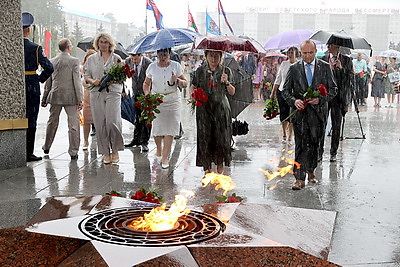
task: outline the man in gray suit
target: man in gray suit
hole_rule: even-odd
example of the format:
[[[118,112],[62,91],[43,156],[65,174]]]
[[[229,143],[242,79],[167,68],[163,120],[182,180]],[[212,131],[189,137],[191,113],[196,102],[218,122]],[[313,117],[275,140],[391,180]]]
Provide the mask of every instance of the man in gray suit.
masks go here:
[[[294,175],[296,180],[292,187],[293,190],[299,190],[305,186],[305,182],[306,174],[308,174],[308,180],[311,184],[317,182],[314,171],[318,163],[318,150],[320,141],[323,136],[328,113],[328,103],[337,93],[337,88],[334,80],[332,71],[329,64],[314,57],[317,51],[315,43],[310,40],[306,40],[301,45],[301,50],[302,60],[290,66],[284,85],[282,95],[286,102],[298,110],[294,118],[293,122],[295,138],[295,154]],[[324,85],[327,91],[327,96],[322,96],[315,98],[304,99],[304,94],[310,86],[316,91],[320,84]]]
[[[47,79],[45,86],[41,106],[45,107],[50,103],[50,115],[47,125],[45,142],[42,148],[45,154],[48,154],[55,137],[59,122],[59,115],[63,107],[68,117],[68,127],[69,147],[68,152],[72,159],[77,159],[80,142],[80,128],[78,111],[82,108],[82,86],[80,74],[80,66],[79,59],[71,56],[70,54],[73,46],[70,40],[66,39],[61,39],[59,42],[59,48],[62,53],[51,60],[54,67],[54,73]]]
[[[152,62],[151,60],[145,57],[140,54],[130,54],[130,57],[126,61],[131,69],[133,69],[136,71],[132,77],[132,87],[133,95],[136,102],[138,96],[144,96],[143,87],[143,83],[146,77],[146,71],[148,67]],[[135,124],[134,135],[133,139],[130,143],[125,145],[125,147],[142,146],[142,152],[149,152],[148,146],[149,138],[150,140],[151,127],[146,126],[146,121],[139,121],[141,110],[135,107]]]

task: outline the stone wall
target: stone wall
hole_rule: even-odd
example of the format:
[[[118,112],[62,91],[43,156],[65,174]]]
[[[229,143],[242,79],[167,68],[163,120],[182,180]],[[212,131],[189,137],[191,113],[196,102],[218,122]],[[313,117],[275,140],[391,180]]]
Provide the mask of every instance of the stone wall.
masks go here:
[[[25,94],[24,71],[23,43],[21,17],[21,5],[20,0],[2,0],[0,3],[0,101],[0,170],[26,166],[26,135],[27,121],[25,118]]]

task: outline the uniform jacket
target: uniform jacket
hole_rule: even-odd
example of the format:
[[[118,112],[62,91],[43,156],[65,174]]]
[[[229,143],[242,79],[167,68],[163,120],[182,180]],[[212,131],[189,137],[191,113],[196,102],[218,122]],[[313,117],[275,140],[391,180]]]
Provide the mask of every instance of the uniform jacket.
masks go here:
[[[58,105],[78,105],[83,99],[83,95],[81,79],[80,72],[80,66],[79,59],[71,56],[68,52],[62,52],[60,55],[50,60],[54,66],[54,71],[53,73],[46,82],[43,95],[42,102]]]
[[[325,97],[320,97],[319,105],[308,105],[303,112],[297,112],[296,118],[299,117],[308,116],[311,121],[314,116],[322,122],[326,120],[328,113],[328,101],[332,100],[337,95],[337,87],[329,64],[319,59],[316,59],[314,69],[312,84],[313,89],[317,89],[320,84],[323,84],[326,88],[329,94]],[[303,63],[303,59],[292,65],[290,67],[283,87],[282,96],[289,105],[294,107],[294,103],[296,99],[304,100],[303,94],[308,90],[308,85]]]
[[[40,75],[26,75],[25,78],[26,84],[26,88],[27,92],[38,93],[36,94],[40,95],[40,91],[39,82],[45,82],[52,73],[54,69],[52,64],[44,54],[41,46],[35,43],[30,41],[28,38],[24,38],[24,55],[25,71],[35,71],[39,68],[39,64],[43,69]]]

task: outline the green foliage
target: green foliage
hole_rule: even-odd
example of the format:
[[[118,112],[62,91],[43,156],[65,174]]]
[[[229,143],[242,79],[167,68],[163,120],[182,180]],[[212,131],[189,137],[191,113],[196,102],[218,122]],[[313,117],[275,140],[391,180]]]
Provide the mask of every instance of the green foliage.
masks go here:
[[[154,115],[160,113],[160,111],[157,107],[162,103],[163,103],[163,95],[156,93],[158,94],[153,94],[144,96],[140,96],[137,98],[138,100],[135,104],[136,107],[142,110],[139,120],[142,121],[144,120],[147,124],[148,128],[149,127],[151,126],[151,122],[157,117]]]
[[[231,194],[233,195],[223,196],[215,196],[215,197],[218,202],[227,203],[236,203],[243,202],[245,199],[242,197],[236,195],[236,193]]]

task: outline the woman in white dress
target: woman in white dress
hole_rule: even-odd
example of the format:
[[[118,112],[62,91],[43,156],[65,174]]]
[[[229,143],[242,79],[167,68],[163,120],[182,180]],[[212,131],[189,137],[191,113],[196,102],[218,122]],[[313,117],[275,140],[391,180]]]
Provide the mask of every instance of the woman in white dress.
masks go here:
[[[143,90],[146,95],[151,93],[154,94],[159,93],[164,95],[163,103],[159,106],[160,112],[152,123],[152,135],[154,138],[156,145],[156,156],[159,161],[161,161],[161,166],[165,169],[169,167],[169,157],[174,136],[179,134],[179,130],[181,107],[181,96],[178,87],[185,88],[187,85],[187,81],[183,75],[183,70],[180,64],[177,62],[170,60],[171,49],[169,47],[168,49],[157,50],[157,61],[150,64],[146,72],[146,78],[143,85]]]
[[[270,98],[277,98],[280,111],[280,119],[282,127],[282,143],[286,144],[286,143],[290,146],[292,145],[293,135],[293,123],[288,120],[284,120],[291,114],[291,108],[282,97],[281,94],[289,68],[291,65],[297,62],[297,59],[300,55],[299,50],[295,47],[290,47],[287,51],[288,60],[281,63],[277,76],[274,83]]]
[[[107,73],[113,65],[121,64],[121,57],[113,52],[115,47],[115,43],[111,36],[107,33],[101,33],[94,39],[94,47],[98,52],[89,57],[84,67],[84,76],[87,83],[95,86],[90,93],[90,100],[94,124],[96,129],[96,136],[98,148],[98,153],[104,155],[103,160],[104,164],[119,163],[119,152],[125,149],[122,134],[121,103],[121,96],[123,84],[111,82],[106,89],[100,90],[100,82],[105,73]]]

